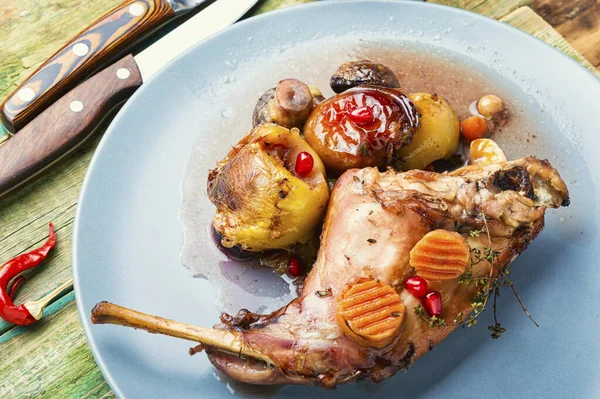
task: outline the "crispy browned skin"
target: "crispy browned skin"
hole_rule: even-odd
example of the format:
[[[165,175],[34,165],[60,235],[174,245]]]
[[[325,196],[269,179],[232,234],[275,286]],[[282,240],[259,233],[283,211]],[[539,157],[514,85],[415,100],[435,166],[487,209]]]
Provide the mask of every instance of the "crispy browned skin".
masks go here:
[[[347,171],[338,181],[331,197],[322,236],[322,242],[317,261],[307,278],[300,298],[269,317],[243,313],[236,318],[226,317],[220,328],[243,330],[244,344],[271,359],[272,365],[206,347],[209,358],[216,367],[236,380],[257,384],[317,384],[330,388],[338,384],[364,378],[379,381],[393,375],[398,369],[406,369],[419,357],[443,340],[457,325],[452,322],[460,311],[466,315],[471,311],[470,303],[477,289],[473,284],[458,284],[457,279],[430,282],[430,288],[440,292],[443,300],[443,315],[450,325],[439,328],[420,323],[413,309],[420,303],[403,288],[404,282],[415,273],[409,264],[409,252],[427,232],[440,228],[458,232],[464,236],[470,248],[491,247],[500,252],[494,270],[486,260],[478,263],[471,268],[474,276],[494,275],[524,250],[543,228],[545,209],[569,205],[569,196],[565,184],[548,162],[529,157],[505,163],[464,167],[448,175],[418,170],[403,173],[381,172],[374,168]],[[403,328],[396,340],[382,349],[363,347],[345,336],[336,319],[336,297],[348,283],[362,277],[379,279],[395,288],[406,308]],[[471,237],[470,230],[485,231],[477,237]]]

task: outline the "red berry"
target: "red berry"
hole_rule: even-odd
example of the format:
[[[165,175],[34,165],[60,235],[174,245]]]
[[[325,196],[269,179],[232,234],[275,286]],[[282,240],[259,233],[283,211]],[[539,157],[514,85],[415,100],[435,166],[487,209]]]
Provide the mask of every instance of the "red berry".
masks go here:
[[[424,297],[423,303],[426,309],[430,316],[440,316],[442,312],[442,305],[441,294],[436,291],[432,291],[428,293]]]
[[[409,278],[406,282],[404,286],[411,294],[417,298],[422,298],[427,294],[428,290],[428,285],[427,281],[423,278],[418,276],[414,276]]]
[[[304,274],[304,269],[301,261],[299,257],[295,255],[292,255],[288,263],[288,274],[292,277],[298,277]]]
[[[311,173],[314,166],[314,161],[313,157],[310,153],[306,152],[300,152],[297,156],[295,166],[295,171],[297,175],[302,177],[306,176]]]
[[[358,124],[370,124],[374,122],[374,116],[373,112],[371,108],[366,106],[362,106],[364,107],[357,108],[351,111],[349,115],[350,119],[354,122]]]

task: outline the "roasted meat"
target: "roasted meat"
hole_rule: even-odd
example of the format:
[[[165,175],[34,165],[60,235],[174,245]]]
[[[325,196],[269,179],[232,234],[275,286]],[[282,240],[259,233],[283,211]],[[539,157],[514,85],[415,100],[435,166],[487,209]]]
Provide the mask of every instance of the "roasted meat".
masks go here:
[[[493,280],[543,229],[545,209],[569,205],[567,186],[548,162],[529,157],[510,162],[468,166],[446,174],[418,170],[402,173],[390,171],[383,173],[374,168],[348,170],[337,182],[330,200],[316,263],[306,279],[301,296],[272,315],[259,315],[244,311],[234,316],[223,314],[221,323],[212,329],[189,326],[132,311],[107,303],[98,304],[92,312],[92,322],[126,325],[200,342],[215,367],[236,380],[256,384],[316,384],[327,388],[365,378],[380,381],[409,366],[452,332],[471,311],[471,302],[483,286],[455,278],[429,282],[429,288],[441,293],[443,323],[427,323],[427,316],[415,311],[421,303],[404,288],[405,281],[417,273],[410,263],[410,251],[430,231],[441,229],[459,233],[467,243],[470,251],[469,278]],[[357,313],[350,312],[356,304],[347,298],[357,292],[371,305],[372,313],[358,315],[369,318],[374,338],[385,335],[385,341],[358,339],[347,331],[357,323]],[[428,256],[436,256],[441,249],[433,247]],[[392,309],[385,314],[376,309]],[[374,295],[382,295],[378,303]],[[340,308],[345,312],[340,319]]]

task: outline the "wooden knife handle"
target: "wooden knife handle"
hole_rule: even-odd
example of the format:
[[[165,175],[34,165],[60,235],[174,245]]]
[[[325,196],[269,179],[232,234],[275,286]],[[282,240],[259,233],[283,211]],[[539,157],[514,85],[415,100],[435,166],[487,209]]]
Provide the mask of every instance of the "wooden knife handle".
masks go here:
[[[0,146],[0,197],[23,183],[65,155],[88,138],[100,122],[112,108],[128,98],[142,83],[141,75],[132,54],[122,59],[87,80],[69,92],[53,104],[28,124],[16,135]]]
[[[48,60],[44,63],[7,98],[1,106],[0,117],[11,132],[16,132],[69,90],[94,72],[123,54],[124,50],[134,42],[173,17],[175,12],[167,0],[127,0],[101,17],[64,46]]]

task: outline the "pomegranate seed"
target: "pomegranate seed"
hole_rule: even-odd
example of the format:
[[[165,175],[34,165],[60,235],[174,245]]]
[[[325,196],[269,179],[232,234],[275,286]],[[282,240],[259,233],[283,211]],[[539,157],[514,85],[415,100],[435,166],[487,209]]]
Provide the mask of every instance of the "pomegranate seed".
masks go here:
[[[374,116],[373,112],[371,108],[366,106],[362,106],[364,107],[357,108],[351,111],[349,115],[350,119],[354,122],[358,124],[369,124],[374,122]]]
[[[304,274],[304,269],[301,261],[299,257],[295,255],[292,255],[288,263],[288,274],[292,277],[298,277]]]
[[[423,278],[418,276],[414,276],[409,278],[406,282],[404,286],[411,294],[417,298],[422,298],[427,294],[428,290],[428,285],[427,281]]]
[[[300,152],[297,156],[295,166],[295,170],[296,174],[302,177],[306,176],[311,173],[314,166],[314,161],[313,157],[310,153],[306,152]]]
[[[423,302],[426,309],[430,316],[440,316],[442,312],[442,305],[441,294],[436,291],[431,291],[425,295]]]

